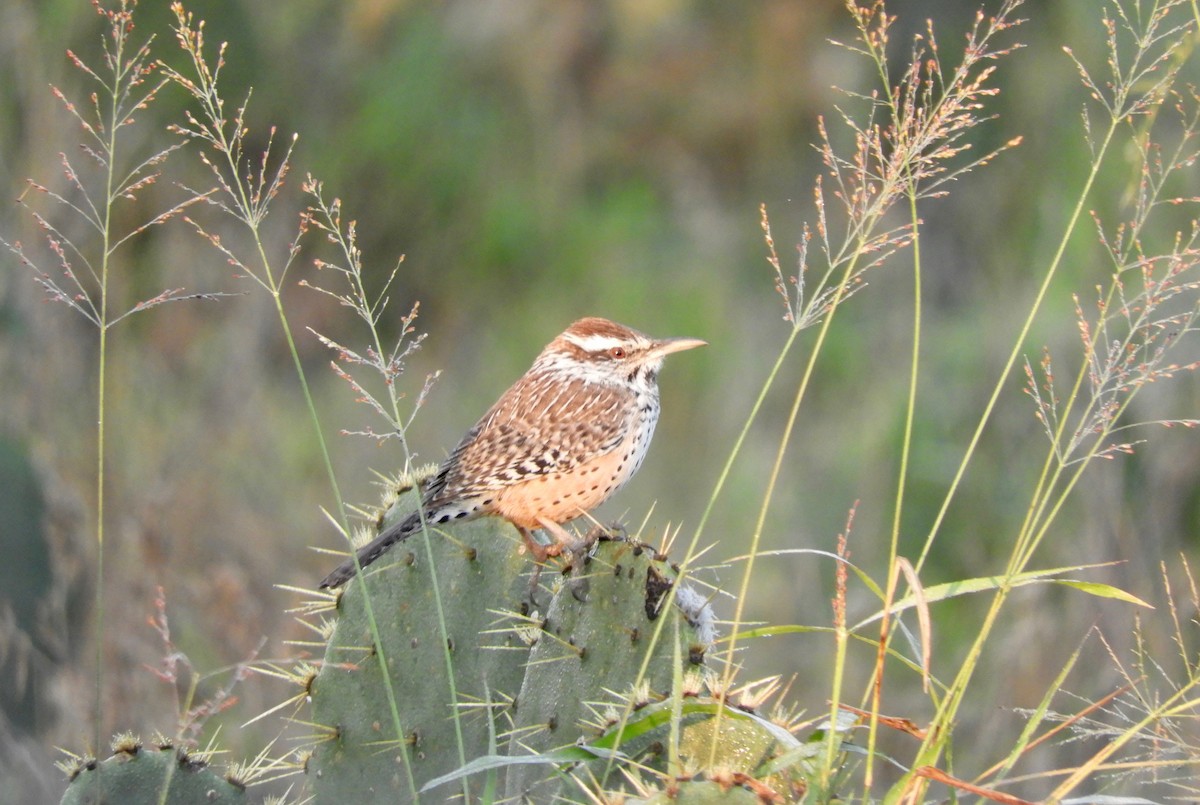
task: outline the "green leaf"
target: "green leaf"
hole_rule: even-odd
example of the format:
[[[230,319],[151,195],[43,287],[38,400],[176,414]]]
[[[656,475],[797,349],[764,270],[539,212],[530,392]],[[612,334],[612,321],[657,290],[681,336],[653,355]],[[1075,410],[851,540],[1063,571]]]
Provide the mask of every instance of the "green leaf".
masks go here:
[[[584,746],[573,746],[536,754],[515,756],[499,755],[490,755],[479,757],[453,771],[430,780],[419,790],[421,794],[446,783],[452,782],[477,773],[521,765],[559,765],[608,758],[624,759],[620,753],[600,748]]]
[[[1097,597],[1112,598],[1144,607],[1150,609],[1155,609],[1149,603],[1125,591],[1110,585],[1094,582],[1089,582],[1066,579],[1061,579],[1054,582],[1061,585],[1073,588]]]
[[[1004,586],[1015,588],[1035,584],[1055,583],[1077,586],[1087,592],[1105,597],[1117,598],[1145,606],[1150,606],[1134,596],[1107,585],[1052,578],[1058,575],[1109,566],[1117,563],[1100,563],[1023,572],[1010,577],[999,575],[979,577],[930,586],[923,589],[925,602],[932,603],[964,595],[998,590]],[[912,608],[915,604],[915,598],[910,595],[896,601],[885,611],[890,615]],[[852,626],[854,631],[882,619],[885,612],[880,611]]]

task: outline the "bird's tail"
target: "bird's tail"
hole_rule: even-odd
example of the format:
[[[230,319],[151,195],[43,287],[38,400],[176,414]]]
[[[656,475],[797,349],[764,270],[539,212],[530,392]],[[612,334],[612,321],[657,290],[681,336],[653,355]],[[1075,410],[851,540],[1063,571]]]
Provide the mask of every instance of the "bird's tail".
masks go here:
[[[385,530],[357,552],[358,565],[365,568],[376,560],[395,544],[402,541],[420,530],[421,522],[419,512],[413,512],[409,516]],[[319,588],[335,588],[341,586],[355,575],[356,563],[353,559],[343,562],[320,583]]]

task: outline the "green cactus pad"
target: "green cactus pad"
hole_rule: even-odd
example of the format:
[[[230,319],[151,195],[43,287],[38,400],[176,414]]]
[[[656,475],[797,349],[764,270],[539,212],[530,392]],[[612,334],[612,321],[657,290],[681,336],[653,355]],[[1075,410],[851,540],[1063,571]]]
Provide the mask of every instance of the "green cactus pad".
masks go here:
[[[308,765],[317,801],[399,801],[426,781],[462,766],[464,761],[490,752],[496,721],[508,707],[507,696],[519,688],[528,649],[510,629],[504,628],[502,610],[520,609],[529,589],[530,559],[518,551],[519,537],[513,527],[498,519],[484,519],[429,533],[414,535],[371,565],[364,578],[380,634],[403,730],[402,742],[397,740],[390,706],[365,613],[362,582],[349,581],[338,603],[338,620],[323,663],[311,689],[314,721],[329,731],[330,739],[317,744]],[[459,724],[457,728],[443,645],[449,646],[457,691]],[[448,636],[444,644],[434,596],[435,571]],[[407,494],[398,508],[400,518],[412,510],[413,498]],[[408,753],[411,775],[401,754]],[[461,756],[457,735],[461,730],[463,749]]]
[[[173,803],[213,803],[217,805],[247,802],[244,786],[226,779],[216,772],[203,760],[170,746],[158,747],[145,747],[137,740],[122,740],[113,755],[103,761],[83,763],[73,770],[71,781],[61,801],[62,805],[157,805],[162,802]]]
[[[710,613],[701,599],[690,616],[677,606],[666,606],[676,573],[665,559],[639,543],[620,540],[600,542],[587,561],[559,583],[545,617],[541,636],[533,647],[519,697],[509,754],[520,755],[553,750],[596,735],[621,709],[659,700],[669,695],[677,667],[683,671],[700,666],[711,638]],[[506,794],[510,797],[527,796],[539,801],[551,799],[560,784],[556,779],[541,779],[538,767],[515,767],[509,772]],[[665,623],[658,640],[653,640],[660,618],[676,619]],[[602,774],[607,762],[592,762],[594,774]],[[644,702],[630,704],[630,697],[644,698]]]
[[[472,799],[492,791],[540,797],[561,784],[552,764],[504,763],[502,758],[546,751],[603,733],[606,714],[637,684],[657,701],[669,693],[678,674],[701,664],[712,637],[711,611],[696,593],[678,596],[687,605],[667,607],[676,573],[663,558],[633,541],[605,539],[564,571],[562,561],[541,568],[537,590],[530,583],[536,568],[513,526],[498,518],[486,518],[419,533],[393,548],[348,585],[337,601],[337,619],[321,668],[311,685],[312,716],[319,738],[306,765],[316,801],[408,801],[430,780],[448,779],[420,797],[432,801],[465,793]],[[379,631],[402,728],[398,737],[363,603],[365,586]],[[388,512],[387,523],[412,511],[416,497],[409,492]],[[456,773],[484,756],[502,759],[483,774]],[[458,706],[454,707],[444,647],[450,648]],[[434,583],[441,595],[445,633],[438,619]],[[664,623],[659,640],[652,639],[659,624]]]
[[[611,725],[602,736],[588,743],[588,747],[603,751],[619,746],[625,756],[635,758],[648,769],[667,772],[663,749],[671,742],[672,720],[677,720],[676,758],[684,769],[704,770],[711,779],[713,770],[721,770],[731,779],[738,777],[761,781],[763,789],[792,792],[805,790],[812,771],[812,758],[825,747],[823,741],[803,740],[786,728],[748,709],[723,704],[708,693],[692,691],[677,703],[670,700],[648,705],[636,711],[624,723]]]
[[[724,785],[709,781],[688,781],[675,784],[669,791],[660,792],[645,798],[625,800],[631,805],[765,805],[763,803],[782,802],[782,799],[775,799],[765,794],[761,795],[747,787],[740,785]]]

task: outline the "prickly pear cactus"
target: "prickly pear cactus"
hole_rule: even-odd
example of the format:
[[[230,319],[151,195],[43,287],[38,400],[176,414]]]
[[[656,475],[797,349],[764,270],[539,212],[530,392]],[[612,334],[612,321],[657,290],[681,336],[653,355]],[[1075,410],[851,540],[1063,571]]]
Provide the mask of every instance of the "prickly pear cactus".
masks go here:
[[[667,606],[676,573],[664,557],[633,541],[601,542],[591,556],[559,584],[531,650],[520,691],[508,751],[514,757],[562,748],[594,736],[602,725],[637,697],[657,701],[669,695],[676,673],[699,667],[714,636],[707,602],[694,595],[680,595],[675,606]],[[506,791],[508,797],[547,802],[572,790],[537,766],[515,765],[508,772]],[[589,763],[589,773],[599,780],[613,767],[606,760]]]
[[[400,801],[411,796],[424,782],[458,768],[472,758],[488,753],[494,738],[489,732],[498,713],[511,708],[504,696],[518,689],[528,649],[511,630],[503,627],[507,610],[519,609],[529,586],[527,557],[518,554],[516,532],[499,520],[485,519],[456,526],[452,531],[415,536],[394,548],[369,568],[364,579],[387,663],[390,695],[375,651],[365,609],[363,583],[350,580],[337,602],[338,620],[320,670],[310,687],[314,720],[328,732],[328,739],[317,745],[307,766],[318,801]],[[434,593],[435,582],[441,596],[444,633]],[[403,735],[396,735],[393,702],[397,710]]]
[[[157,805],[161,803],[246,803],[245,786],[237,781],[218,774],[201,758],[164,742],[148,747],[132,736],[123,735],[114,740],[112,756],[102,761],[80,759],[74,764],[70,774],[71,781],[61,801],[62,805]]]
[[[637,787],[640,792],[662,785],[659,795],[644,794],[647,801],[722,802],[756,801],[739,798],[748,792],[764,802],[801,802],[815,768],[814,759],[827,749],[823,731],[801,739],[794,734],[795,722],[784,710],[764,714],[764,703],[779,694],[778,679],[771,678],[741,688],[735,699],[719,693],[722,683],[712,672],[690,674],[676,697],[648,704],[636,702],[632,713],[623,720],[612,720],[587,745],[599,749],[619,748],[624,755],[637,760],[642,771],[661,772]],[[673,780],[668,775],[682,769],[690,774]],[[663,757],[673,743],[674,764]],[[713,786],[728,794],[729,799],[716,797]],[[844,730],[838,729],[838,742]]]
[[[739,784],[733,782],[721,783],[710,781],[681,781],[673,784],[666,790],[644,798],[627,800],[630,805],[766,805],[772,803],[781,803],[787,801],[765,787],[753,787],[745,783]]]
[[[670,596],[676,574],[664,557],[632,541],[605,539],[568,568],[554,561],[541,569],[534,587],[535,564],[520,549],[520,535],[502,519],[485,519],[413,536],[372,565],[363,579],[350,581],[336,600],[337,618],[320,671],[309,685],[313,719],[323,736],[306,763],[316,801],[434,801],[465,793],[471,801],[487,792],[540,800],[559,794],[562,785],[553,765],[517,759],[573,745],[604,730],[606,712],[625,705],[627,692],[638,688],[657,701],[670,694],[673,679],[701,665],[713,635],[711,610],[698,594]],[[380,633],[390,694],[374,649],[364,603],[364,585]],[[387,518],[388,523],[412,510],[416,495],[406,494]],[[464,775],[463,766],[491,755],[490,772]],[[430,782],[448,775],[449,780],[420,793]],[[398,737],[392,712],[393,700],[402,730]],[[605,764],[593,760],[594,773],[604,774]],[[441,596],[441,616],[434,593],[435,585]]]

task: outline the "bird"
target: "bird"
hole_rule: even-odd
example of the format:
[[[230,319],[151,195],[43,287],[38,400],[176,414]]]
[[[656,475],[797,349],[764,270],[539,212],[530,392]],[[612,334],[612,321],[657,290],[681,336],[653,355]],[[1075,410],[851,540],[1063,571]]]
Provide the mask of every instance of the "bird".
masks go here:
[[[422,523],[434,526],[486,516],[502,517],[515,526],[537,563],[579,546],[579,541],[562,526],[596,508],[626,484],[642,465],[660,414],[658,375],[667,355],[707,344],[698,338],[652,338],[632,328],[598,317],[585,317],[574,322],[544,348],[527,371],[496,402],[465,435],[422,489],[420,509],[388,528],[357,552],[357,566],[366,568],[397,543],[422,530]],[[338,588],[356,575],[356,564],[352,557],[330,573],[320,584],[321,588]],[[531,534],[540,527],[554,538],[549,545],[541,545]]]

